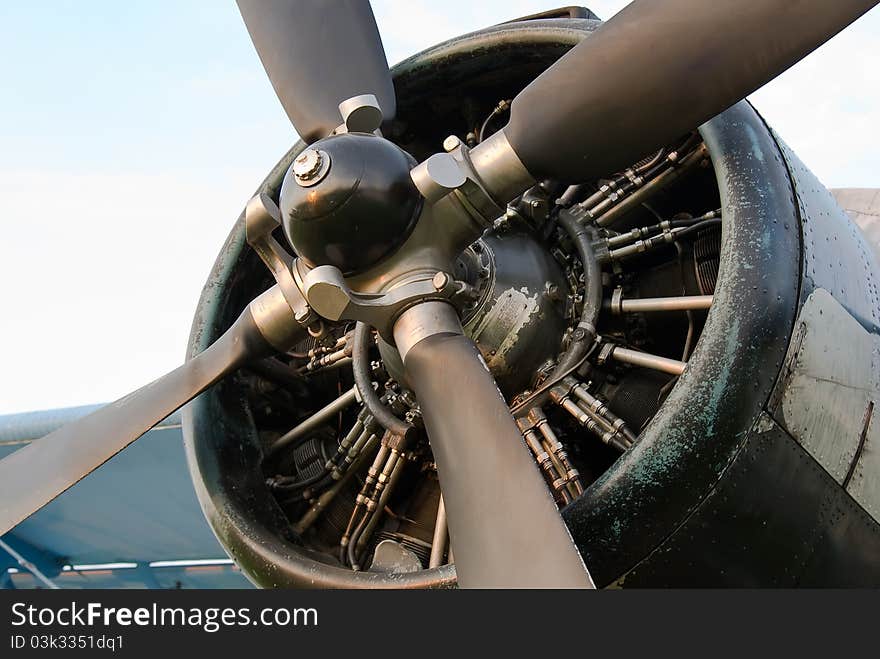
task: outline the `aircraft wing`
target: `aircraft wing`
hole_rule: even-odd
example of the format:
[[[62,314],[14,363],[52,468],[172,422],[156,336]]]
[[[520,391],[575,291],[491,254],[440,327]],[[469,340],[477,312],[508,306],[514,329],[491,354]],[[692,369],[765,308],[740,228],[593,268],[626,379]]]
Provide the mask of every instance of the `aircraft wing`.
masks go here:
[[[174,414],[80,483],[0,538],[0,587],[13,588],[50,587],[49,583],[61,588],[247,588],[252,587],[216,541],[203,516],[193,490],[185,458],[179,414]],[[0,416],[0,458],[98,407],[82,407]]]

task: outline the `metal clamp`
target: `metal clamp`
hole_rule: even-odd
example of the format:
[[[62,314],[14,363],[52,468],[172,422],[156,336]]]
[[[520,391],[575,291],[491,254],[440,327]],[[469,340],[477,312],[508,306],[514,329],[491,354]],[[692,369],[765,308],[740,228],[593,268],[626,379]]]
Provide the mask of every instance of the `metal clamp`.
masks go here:
[[[264,193],[259,193],[248,202],[245,212],[245,233],[247,241],[272,273],[287,303],[293,312],[297,322],[305,327],[313,326],[321,321],[312,310],[294,278],[292,271],[294,258],[278,242],[271,234],[281,224],[280,211],[272,199]],[[315,334],[312,327],[310,333]]]
[[[434,203],[446,195],[454,192],[459,202],[471,216],[477,219],[485,226],[491,226],[494,220],[503,214],[508,198],[495,199],[484,182],[467,146],[454,135],[446,138],[443,144],[445,152],[434,154],[411,171],[411,176],[416,186],[429,203]]]
[[[613,315],[619,315],[622,313],[623,291],[622,287],[618,287],[613,290],[610,307]]]
[[[416,277],[384,293],[363,293],[352,290],[348,285],[341,271],[333,265],[322,265],[309,270],[303,277],[303,293],[310,307],[322,317],[332,321],[345,320],[361,321],[376,328],[382,337],[390,343],[394,342],[393,328],[396,320],[409,307],[431,300],[449,301],[459,288],[453,278],[443,273],[429,273]]]

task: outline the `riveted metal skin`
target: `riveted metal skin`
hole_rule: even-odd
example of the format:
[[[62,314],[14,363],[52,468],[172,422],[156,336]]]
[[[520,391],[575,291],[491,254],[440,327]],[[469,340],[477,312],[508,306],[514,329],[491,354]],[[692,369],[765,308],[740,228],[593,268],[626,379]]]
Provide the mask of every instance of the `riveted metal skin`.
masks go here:
[[[766,414],[762,414],[748,433],[742,447],[714,489],[676,532],[631,570],[615,580],[614,585],[625,587],[828,587],[876,587],[880,582],[876,558],[880,549],[880,527],[792,437]]]
[[[800,309],[813,287],[847,293],[842,305],[869,326],[876,306],[875,263],[862,287],[826,279],[840,270],[838,259],[861,271],[865,266],[858,251],[838,253],[826,244],[826,227],[837,227],[827,238],[839,245],[851,227],[836,207],[816,204],[825,194],[778,143],[752,108],[743,101],[701,127],[720,188],[725,221],[719,277],[706,327],[684,374],[638,442],[563,513],[597,585],[644,586],[727,585],[746,586],[879,584],[874,557],[880,553],[877,524],[767,411],[780,380]],[[187,454],[199,500],[217,536],[252,582],[269,587],[446,587],[455,585],[455,570],[448,566],[422,572],[394,575],[351,571],[321,563],[298,548],[289,523],[262,480],[260,442],[236,382],[229,378],[198,398],[182,412]],[[401,122],[382,129],[420,161],[435,152],[450,131],[465,134],[466,126],[445,126],[441,118],[460,102],[464,92],[484,85],[491,95],[501,79],[523,85],[600,23],[590,20],[541,20],[497,26],[452,40],[408,59],[393,69]],[[230,235],[205,287],[194,321],[188,354],[200,353],[228,327],[254,294],[272,283],[255,254],[246,247],[241,219]],[[259,188],[274,198],[293,157],[306,146],[299,142]]]
[[[329,167],[319,180],[302,182],[295,163],[285,177],[281,188],[280,207],[284,232],[297,254],[314,266],[333,265],[348,275],[377,263],[403,243],[415,225],[421,205],[421,197],[408,173],[416,163],[412,157],[389,141],[373,134],[346,133],[319,140],[310,147],[309,152],[322,152],[321,163],[329,161]]]
[[[781,138],[774,133],[774,137],[790,174],[796,197],[803,238],[803,277],[800,293],[801,305],[816,288],[824,288],[857,320],[870,332],[880,332],[880,271],[873,251],[858,227],[842,210],[832,195]]]

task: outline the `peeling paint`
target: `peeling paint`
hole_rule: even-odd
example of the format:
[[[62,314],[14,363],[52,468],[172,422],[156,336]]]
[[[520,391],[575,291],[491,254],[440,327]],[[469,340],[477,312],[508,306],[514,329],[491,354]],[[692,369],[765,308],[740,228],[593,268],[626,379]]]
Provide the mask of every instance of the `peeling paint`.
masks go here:
[[[520,331],[532,322],[532,317],[539,312],[538,294],[528,295],[528,288],[519,289],[510,288],[502,293],[472,332],[472,338],[479,344],[484,342],[498,347],[483,356],[492,372],[504,372],[508,367],[506,357],[520,339]],[[503,332],[503,337],[498,336],[490,337],[491,332]]]

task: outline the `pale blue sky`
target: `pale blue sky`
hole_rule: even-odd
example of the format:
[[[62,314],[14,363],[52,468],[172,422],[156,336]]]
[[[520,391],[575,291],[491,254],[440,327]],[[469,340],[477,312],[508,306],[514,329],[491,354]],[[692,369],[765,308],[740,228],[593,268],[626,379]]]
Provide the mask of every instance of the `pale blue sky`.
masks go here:
[[[0,3],[0,226],[0,298],[5,306],[0,327],[0,413],[97,402],[114,399],[173,368],[183,357],[193,308],[216,253],[251,191],[296,137],[263,74],[232,0],[23,0]],[[880,187],[880,14],[877,10],[752,97],[759,109],[828,186]],[[373,3],[391,63],[450,36],[554,6],[547,0],[381,0]],[[625,5],[625,0],[585,3],[605,19]]]

